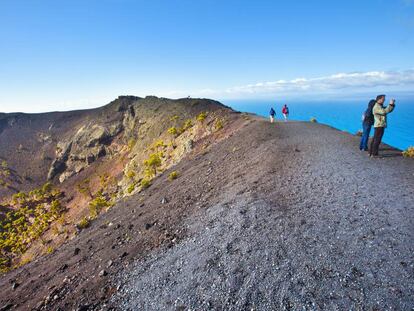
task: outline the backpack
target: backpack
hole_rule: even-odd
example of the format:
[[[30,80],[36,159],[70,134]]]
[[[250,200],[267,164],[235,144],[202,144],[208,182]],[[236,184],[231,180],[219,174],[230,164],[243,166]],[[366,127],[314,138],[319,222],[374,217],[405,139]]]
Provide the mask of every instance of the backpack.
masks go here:
[[[363,116],[363,122],[369,124],[369,125],[373,125],[374,123],[374,115],[372,109],[368,108],[367,109],[364,113]]]

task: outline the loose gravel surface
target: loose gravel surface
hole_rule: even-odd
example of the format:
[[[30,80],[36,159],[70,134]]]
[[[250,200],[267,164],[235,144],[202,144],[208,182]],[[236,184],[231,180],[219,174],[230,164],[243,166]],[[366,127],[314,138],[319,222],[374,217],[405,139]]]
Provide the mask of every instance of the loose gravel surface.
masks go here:
[[[187,194],[198,199],[193,204],[198,207],[184,218],[181,225],[186,231],[185,237],[173,246],[158,249],[120,271],[113,279],[119,289],[112,298],[109,305],[120,310],[413,310],[414,306],[414,160],[401,157],[400,152],[386,146],[382,148],[383,159],[370,159],[365,152],[358,151],[358,138],[323,125],[297,122],[271,124],[263,120],[255,119],[234,135],[211,149],[208,153],[182,164],[182,174],[174,196]]]

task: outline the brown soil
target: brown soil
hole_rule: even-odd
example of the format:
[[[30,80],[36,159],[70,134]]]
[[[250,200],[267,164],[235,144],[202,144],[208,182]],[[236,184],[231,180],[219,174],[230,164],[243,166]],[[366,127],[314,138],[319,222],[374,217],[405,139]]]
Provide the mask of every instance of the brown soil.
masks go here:
[[[58,153],[58,146],[66,145],[69,141],[77,146],[69,153],[68,159],[78,159],[75,166],[63,158],[58,161],[60,169],[75,174],[59,183],[60,171],[53,174],[52,184],[65,194],[61,201],[65,209],[62,218],[57,221],[42,235],[41,239],[31,242],[23,255],[6,253],[10,261],[9,267],[13,267],[59,247],[65,241],[74,237],[77,231],[76,224],[90,214],[88,204],[94,194],[102,190],[107,199],[125,195],[129,186],[138,185],[143,171],[142,163],[144,159],[148,158],[149,148],[154,141],[161,139],[168,143],[174,140],[174,153],[169,149],[165,153],[168,158],[163,161],[161,169],[165,169],[178,161],[188,151],[185,147],[186,142],[192,140],[196,141],[210,133],[215,119],[227,116],[232,111],[216,101],[205,99],[179,99],[175,100],[153,97],[140,98],[132,96],[121,96],[107,105],[94,109],[76,111],[35,114],[14,113],[10,114],[0,114],[0,208],[0,219],[4,218],[5,214],[17,206],[10,203],[11,195],[20,191],[29,191],[42,186]],[[90,162],[81,156],[93,154],[98,148],[80,139],[77,133],[81,132],[84,138],[93,133],[91,124],[106,128],[110,133],[112,128],[120,129],[97,144],[106,151]],[[172,126],[181,126],[188,119],[193,120],[195,126],[174,138],[166,130]],[[195,121],[197,115],[208,110],[210,114],[204,122]],[[135,179],[126,178],[124,172],[135,172]],[[77,187],[80,183],[90,194],[81,193]],[[106,176],[110,181],[102,183],[101,176]],[[3,159],[7,164],[7,175],[3,166]],[[189,134],[197,131],[195,135]],[[173,116],[178,118],[171,120]]]

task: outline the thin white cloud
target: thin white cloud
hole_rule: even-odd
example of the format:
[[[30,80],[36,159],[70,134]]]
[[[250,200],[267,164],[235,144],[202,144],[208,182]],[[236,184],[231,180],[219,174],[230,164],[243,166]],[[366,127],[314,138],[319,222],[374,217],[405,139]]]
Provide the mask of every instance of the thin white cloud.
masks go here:
[[[402,71],[373,71],[367,72],[339,73],[328,76],[312,78],[298,78],[290,80],[282,80],[263,82],[229,88],[223,92],[217,92],[222,93],[228,96],[257,95],[266,95],[279,94],[288,95],[290,94],[295,95],[301,93],[320,94],[333,93],[337,92],[342,93],[348,93],[358,91],[362,91],[381,88],[407,90],[414,90],[414,69]]]
[[[183,90],[148,90],[144,94],[142,90],[130,88],[126,90],[113,90],[99,94],[99,96],[86,98],[67,98],[63,101],[57,98],[51,99],[46,104],[41,97],[35,98],[31,96],[25,97],[19,97],[12,100],[7,100],[0,93],[0,112],[10,112],[15,111],[36,112],[81,109],[96,107],[103,105],[120,95],[131,94],[143,97],[147,94],[172,98],[185,97],[189,96],[222,99],[240,99],[249,98],[253,99],[276,97],[290,98],[308,96],[317,98],[328,96],[334,97],[338,96],[345,97],[363,93],[405,93],[414,95],[414,69],[398,71],[379,71],[344,73],[338,73],[327,76],[311,78],[300,77],[289,80],[282,79],[232,87],[225,89],[216,89],[206,88],[195,91]]]

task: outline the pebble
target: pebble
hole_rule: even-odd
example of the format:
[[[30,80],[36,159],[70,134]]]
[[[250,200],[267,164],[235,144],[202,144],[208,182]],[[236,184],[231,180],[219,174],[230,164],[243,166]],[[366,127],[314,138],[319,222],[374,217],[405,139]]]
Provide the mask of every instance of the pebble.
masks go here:
[[[108,275],[107,274],[106,270],[101,270],[98,275],[101,277]]]
[[[3,305],[5,306],[0,307],[0,311],[6,311],[11,309],[14,305],[9,303],[10,304]]]
[[[121,258],[123,258],[129,255],[128,254],[127,252],[123,252],[120,257]]]
[[[16,282],[13,282],[12,286],[12,290],[14,290],[19,287],[20,284]]]

